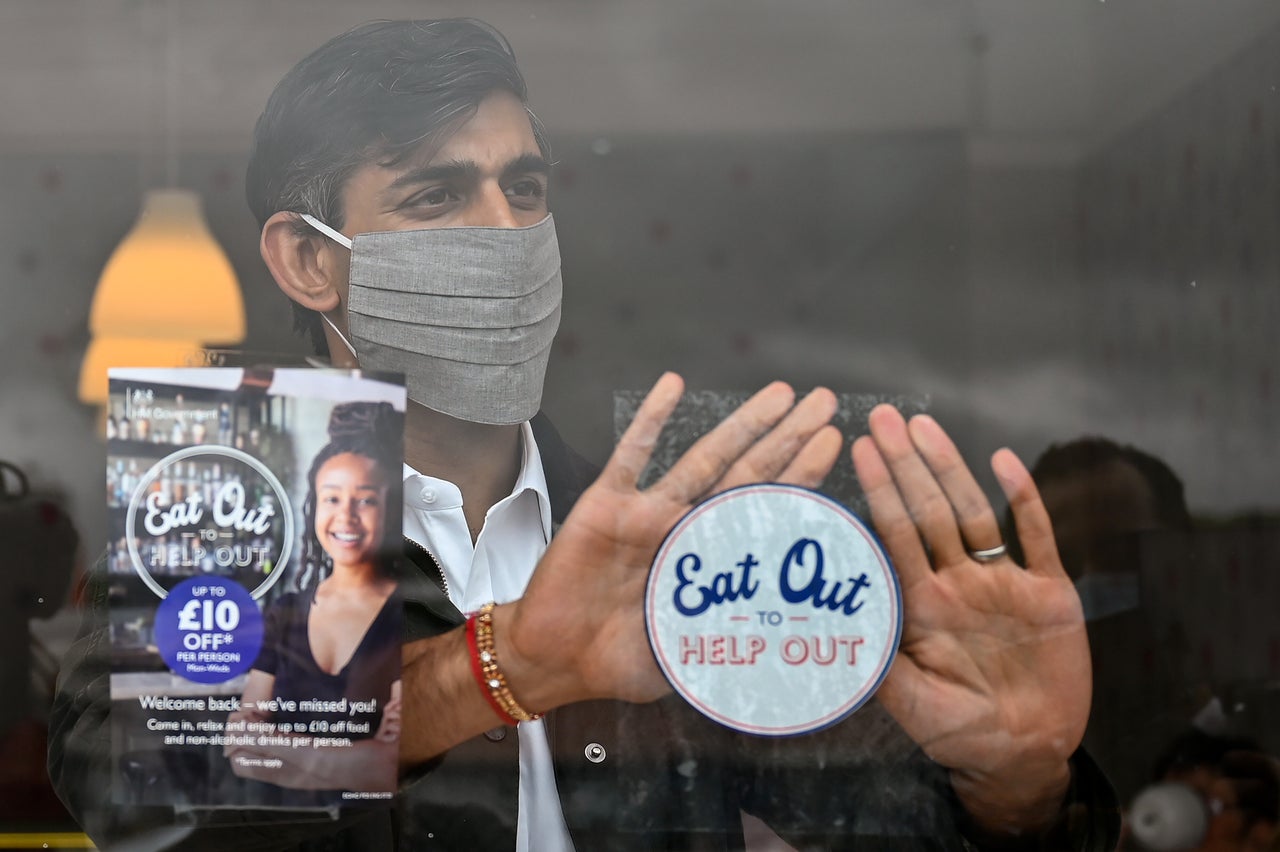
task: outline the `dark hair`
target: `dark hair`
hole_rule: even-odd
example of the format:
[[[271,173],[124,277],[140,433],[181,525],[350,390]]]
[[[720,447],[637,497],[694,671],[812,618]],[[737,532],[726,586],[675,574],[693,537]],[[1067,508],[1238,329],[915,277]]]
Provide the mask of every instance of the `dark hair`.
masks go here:
[[[1046,482],[1087,475],[1112,463],[1126,463],[1134,467],[1147,485],[1153,501],[1155,515],[1162,528],[1186,532],[1191,530],[1193,524],[1186,501],[1182,482],[1170,467],[1160,459],[1130,445],[1121,445],[1104,437],[1086,436],[1068,442],[1051,444],[1029,470],[1036,485],[1042,488]],[[1021,564],[1025,561],[1011,510],[1006,508],[1004,520],[1005,537],[1011,556]]]
[[[277,85],[255,127],[246,179],[247,201],[260,226],[277,211],[291,211],[313,215],[336,229],[343,227],[342,192],[353,170],[370,161],[393,167],[425,144],[440,142],[473,114],[483,99],[495,91],[508,92],[527,104],[527,89],[509,44],[495,28],[472,18],[427,21],[380,21],[367,23],[334,38],[295,65]],[[309,334],[318,352],[327,352],[318,313],[293,303],[295,331]],[[529,112],[533,133],[543,154],[550,157],[542,124]]]
[[[316,478],[321,467],[332,458],[343,453],[350,453],[372,459],[387,479],[387,506],[395,507],[401,504],[402,479],[400,473],[402,453],[403,415],[389,403],[353,402],[337,405],[331,412],[328,430],[330,441],[315,455],[307,475],[308,491],[303,507],[304,527],[302,538],[301,570],[296,582],[297,589],[305,589],[325,578],[332,569],[331,559],[321,546],[315,533]],[[384,538],[379,550],[381,557],[379,565],[385,574],[403,546],[398,534],[398,524],[384,524]]]
[[[1052,444],[1038,459],[1030,471],[1036,483],[1077,476],[1115,462],[1127,463],[1135,468],[1147,484],[1153,498],[1156,517],[1164,528],[1187,531],[1192,525],[1181,480],[1166,463],[1156,457],[1130,445],[1121,445],[1104,437],[1088,436],[1063,444]]]

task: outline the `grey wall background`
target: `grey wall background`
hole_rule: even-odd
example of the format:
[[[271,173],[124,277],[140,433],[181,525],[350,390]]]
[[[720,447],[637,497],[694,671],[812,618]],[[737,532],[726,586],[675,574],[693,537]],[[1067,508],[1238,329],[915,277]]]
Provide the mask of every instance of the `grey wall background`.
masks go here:
[[[749,389],[775,377],[844,390],[927,394],[976,462],[1003,443],[1032,458],[1050,441],[1090,431],[1137,443],[1167,458],[1186,477],[1191,502],[1203,513],[1228,514],[1273,506],[1274,351],[1267,318],[1274,317],[1276,117],[1275,8],[1266,2],[1077,4],[882,2],[731,3],[379,3],[116,0],[0,4],[0,266],[7,308],[0,317],[1,455],[23,464],[41,484],[66,491],[87,539],[96,539],[99,447],[74,393],[92,289],[104,260],[133,222],[143,191],[164,183],[172,161],[177,183],[202,193],[212,228],[238,270],[250,312],[248,349],[302,351],[262,265],[241,188],[247,134],[272,85],[290,64],[325,38],[371,16],[475,14],[496,22],[513,40],[560,159],[552,196],[564,244],[568,301],[546,401],[570,438],[597,457],[609,449],[611,390],[644,387],[664,368],[681,369],[696,388]],[[1195,195],[1177,194],[1188,156],[1195,160]]]

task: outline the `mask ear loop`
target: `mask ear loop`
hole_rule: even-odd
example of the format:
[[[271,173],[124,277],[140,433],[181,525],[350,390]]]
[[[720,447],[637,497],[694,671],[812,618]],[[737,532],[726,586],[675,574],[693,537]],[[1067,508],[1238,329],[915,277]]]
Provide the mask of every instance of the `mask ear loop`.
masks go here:
[[[352,240],[309,214],[301,213],[299,216],[308,224],[321,233],[349,250],[352,250]],[[329,318],[325,312],[319,312],[321,318],[338,336],[353,358],[360,359],[354,347],[346,336]]]
[[[300,217],[319,232],[328,237],[349,250],[352,248],[352,240],[336,230],[312,216],[301,212]]]

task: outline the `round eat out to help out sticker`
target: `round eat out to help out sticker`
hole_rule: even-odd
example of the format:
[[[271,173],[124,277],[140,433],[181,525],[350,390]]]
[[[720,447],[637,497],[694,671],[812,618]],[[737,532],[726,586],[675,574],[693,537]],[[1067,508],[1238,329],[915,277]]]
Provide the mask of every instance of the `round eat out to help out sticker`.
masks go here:
[[[842,720],[869,699],[885,676],[896,652],[902,628],[901,590],[889,561],[875,536],[856,516],[827,496],[796,486],[763,483],[727,490],[694,507],[674,526],[657,553],[646,590],[645,613],[650,642],[660,667],[677,693],[707,717],[739,731],[766,736],[797,735],[816,731]]]

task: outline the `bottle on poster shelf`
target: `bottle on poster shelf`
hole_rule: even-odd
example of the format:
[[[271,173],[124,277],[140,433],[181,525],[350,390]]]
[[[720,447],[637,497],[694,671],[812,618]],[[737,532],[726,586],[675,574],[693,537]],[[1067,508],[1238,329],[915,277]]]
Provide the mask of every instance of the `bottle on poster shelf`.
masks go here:
[[[232,414],[230,406],[228,402],[224,401],[219,404],[218,413],[218,442],[225,445],[231,445],[232,441]]]
[[[114,548],[115,568],[115,573],[124,574],[128,574],[132,572],[132,566],[128,552],[126,539],[122,537],[116,543]]]
[[[225,482],[225,474],[220,463],[213,463],[212,468],[211,487],[209,496],[208,505],[212,506]]]
[[[117,439],[118,434],[116,420],[112,414],[107,415],[105,427],[105,436],[108,441]]]
[[[195,444],[201,444],[205,443],[206,433],[206,429],[203,423],[196,422],[191,425],[190,434],[190,443]]]
[[[150,419],[145,417],[135,416],[133,423],[133,436],[135,440],[142,441],[149,441],[151,437],[150,432]]]
[[[139,481],[139,473],[136,459],[130,459],[126,470],[121,481],[122,492],[121,499],[121,505],[127,505],[132,498],[133,493]]]
[[[160,496],[159,500],[160,506],[168,506],[175,502],[173,499],[173,482],[170,467],[166,466],[158,479]]]
[[[114,464],[108,463],[107,467],[106,490],[106,500],[109,507],[118,506],[120,501],[121,481],[123,474],[123,460],[116,459]]]
[[[187,439],[187,431],[185,421],[185,406],[183,394],[179,393],[175,395],[173,406],[173,424],[170,430],[169,442],[178,445],[185,444]]]
[[[117,437],[121,440],[132,440],[133,438],[131,422],[127,416],[123,416],[118,420],[117,427]]]

